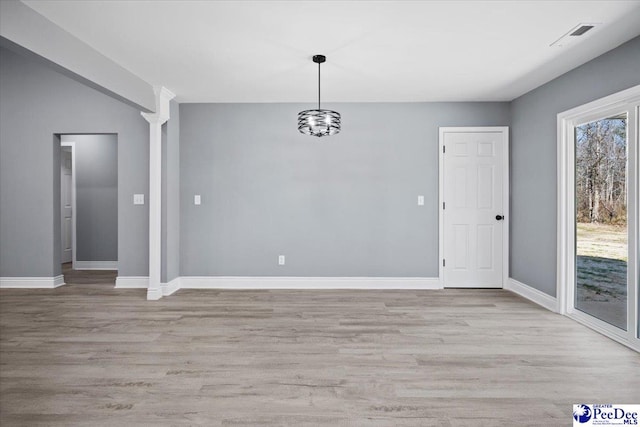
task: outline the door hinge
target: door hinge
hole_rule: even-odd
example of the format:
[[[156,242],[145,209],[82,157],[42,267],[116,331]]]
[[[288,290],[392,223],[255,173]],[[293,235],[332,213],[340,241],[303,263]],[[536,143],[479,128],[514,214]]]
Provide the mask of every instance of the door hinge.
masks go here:
[[[443,144],[443,153],[445,153],[445,147]]]
[[[443,202],[443,210],[445,210],[445,202]]]
[[[445,259],[444,258],[442,261],[443,265],[444,268],[446,264]]]

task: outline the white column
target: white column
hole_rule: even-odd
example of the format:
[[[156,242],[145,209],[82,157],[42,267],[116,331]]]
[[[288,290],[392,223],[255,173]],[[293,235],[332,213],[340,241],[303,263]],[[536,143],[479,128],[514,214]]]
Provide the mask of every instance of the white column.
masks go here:
[[[147,300],[156,300],[162,298],[161,279],[161,189],[162,155],[161,127],[169,118],[169,101],[176,96],[164,87],[154,87],[156,106],[156,113],[142,113],[143,117],[150,123],[150,146],[149,169],[150,173],[148,202],[149,206],[149,282],[147,294]]]

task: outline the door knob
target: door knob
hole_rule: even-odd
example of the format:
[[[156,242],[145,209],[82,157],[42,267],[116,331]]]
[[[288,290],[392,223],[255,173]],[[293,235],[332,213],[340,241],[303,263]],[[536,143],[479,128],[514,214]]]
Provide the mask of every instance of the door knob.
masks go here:
[[[504,218],[504,216],[500,215],[496,215],[496,220],[503,220]]]

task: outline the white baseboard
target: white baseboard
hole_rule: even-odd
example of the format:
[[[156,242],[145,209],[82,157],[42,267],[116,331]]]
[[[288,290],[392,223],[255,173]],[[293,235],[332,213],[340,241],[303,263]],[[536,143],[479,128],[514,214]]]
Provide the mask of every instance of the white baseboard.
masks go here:
[[[354,289],[425,290],[442,289],[439,278],[405,277],[394,278],[380,277],[249,277],[227,276],[186,276],[178,277],[167,283],[162,283],[160,289],[148,290],[147,299],[156,299],[173,294],[180,289]],[[64,277],[61,275],[54,277],[0,277],[0,288],[53,288],[64,285]],[[149,284],[149,278],[145,276],[117,276],[115,288],[122,289],[147,289]]]
[[[147,300],[158,300],[162,298],[163,296],[162,288],[152,289],[148,288],[150,289],[147,289]]]
[[[181,288],[181,277],[177,277],[175,278],[169,282],[165,283],[161,283],[162,292],[162,296],[168,296],[172,294]]]
[[[145,289],[148,288],[149,278],[146,276],[117,276],[116,281],[115,288],[128,289],[141,288]]]
[[[52,289],[61,286],[65,284],[63,275],[59,275],[54,277],[0,277],[0,288],[34,289]]]
[[[73,263],[73,269],[78,270],[118,270],[118,261],[77,261]]]
[[[524,284],[510,277],[506,284],[505,289],[509,290],[541,306],[553,312],[558,313],[558,305],[557,298],[553,297],[530,286]]]
[[[442,289],[439,278],[407,277],[394,278],[388,277],[249,277],[227,276],[182,276],[180,280],[180,289],[380,289],[413,290]]]

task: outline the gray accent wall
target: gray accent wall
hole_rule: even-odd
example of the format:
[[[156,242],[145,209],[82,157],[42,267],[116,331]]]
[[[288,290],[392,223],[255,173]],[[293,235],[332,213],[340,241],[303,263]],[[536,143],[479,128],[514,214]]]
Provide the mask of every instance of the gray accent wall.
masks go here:
[[[76,203],[76,261],[118,261],[118,193],[117,136],[113,134],[106,135],[61,135],[61,142],[75,142],[75,161]]]
[[[557,114],[567,110],[625,89],[640,84],[640,36],[514,100],[511,104],[511,204],[510,267],[511,277],[552,296],[556,296],[557,176]]]
[[[164,284],[180,276],[180,134],[180,123],[179,104],[174,101],[170,101],[170,119],[162,126],[162,211],[161,215],[162,229],[161,245],[162,255],[161,280]]]
[[[318,139],[297,132],[297,112],[309,108],[310,104],[180,104],[181,276],[315,276],[438,277],[438,126],[509,126],[509,103],[344,103],[324,106],[342,113],[343,129],[339,135]],[[277,265],[278,255],[286,255],[286,266]],[[194,194],[202,195],[202,205],[194,206]],[[425,195],[425,206],[417,206],[417,195]]]
[[[43,65],[4,48],[0,50],[0,277],[50,277],[60,274],[60,186],[59,182],[60,140],[55,134],[71,134],[112,133],[118,135],[118,246],[119,276],[148,276],[148,205],[133,206],[132,199],[134,193],[148,193],[149,126],[138,110],[77,82]]]

